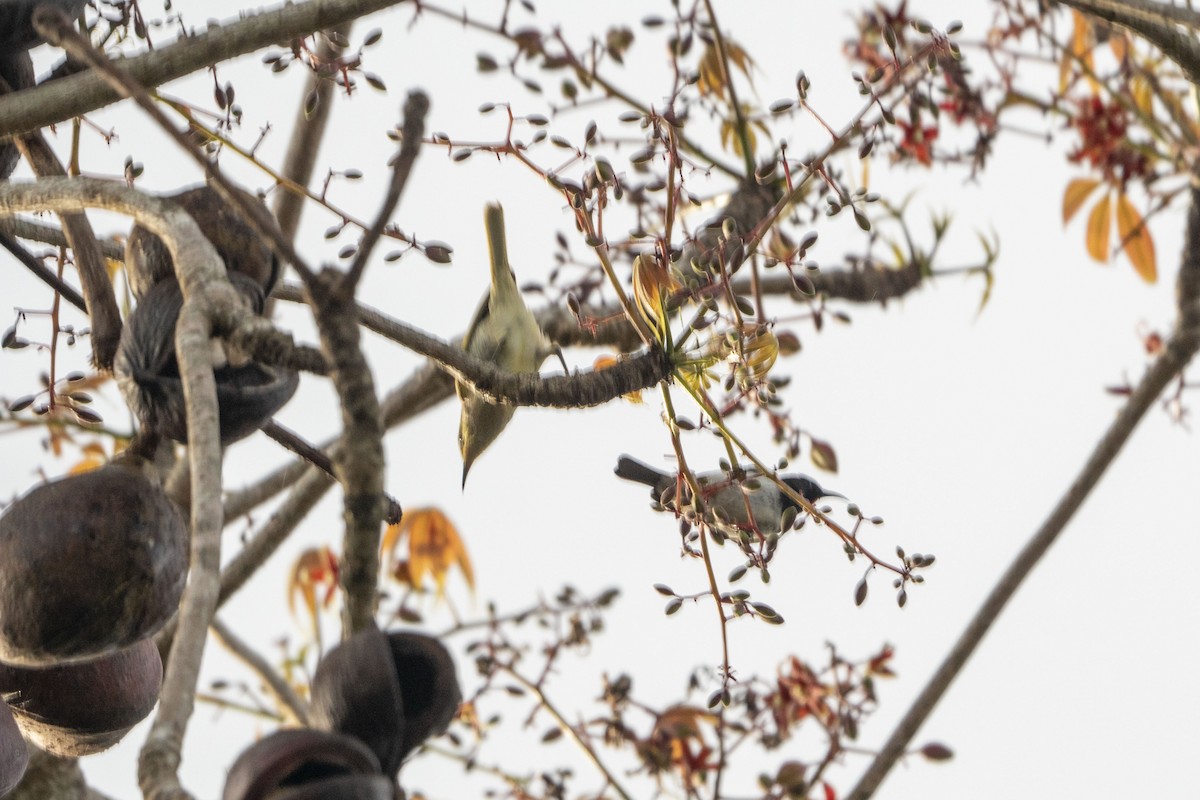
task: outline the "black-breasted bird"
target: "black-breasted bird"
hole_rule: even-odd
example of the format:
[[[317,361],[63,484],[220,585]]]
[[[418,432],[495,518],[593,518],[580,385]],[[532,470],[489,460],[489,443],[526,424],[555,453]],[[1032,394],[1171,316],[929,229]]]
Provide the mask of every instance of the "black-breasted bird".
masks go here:
[[[729,535],[736,535],[738,531],[756,531],[763,534],[779,534],[784,513],[791,509],[800,510],[799,505],[766,476],[753,466],[741,467],[746,477],[739,479],[722,470],[700,473],[695,476],[705,493],[704,502],[714,514],[714,527]],[[626,455],[621,455],[613,472],[621,478],[650,486],[652,499],[671,509],[675,509],[677,487],[686,494],[687,487],[676,474],[662,471]],[[811,503],[826,497],[845,497],[839,493],[824,489],[812,478],[799,474],[779,476],[781,481]]]

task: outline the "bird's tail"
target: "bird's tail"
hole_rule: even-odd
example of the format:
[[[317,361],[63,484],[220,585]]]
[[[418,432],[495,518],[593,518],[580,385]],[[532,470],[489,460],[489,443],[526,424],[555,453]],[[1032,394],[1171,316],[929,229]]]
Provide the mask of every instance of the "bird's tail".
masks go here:
[[[501,294],[518,294],[515,275],[509,263],[506,242],[506,236],[503,209],[498,203],[485,205],[485,228],[487,236],[492,290],[492,295]]]
[[[670,474],[656,469],[627,455],[621,455],[618,460],[617,465],[614,471],[616,475],[624,479],[641,483],[652,487],[656,486],[665,479],[670,479]]]

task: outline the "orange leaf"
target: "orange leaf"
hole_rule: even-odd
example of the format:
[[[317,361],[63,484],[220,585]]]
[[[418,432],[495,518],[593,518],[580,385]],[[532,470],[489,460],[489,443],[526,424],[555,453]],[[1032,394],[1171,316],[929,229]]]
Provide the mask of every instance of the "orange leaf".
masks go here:
[[[383,549],[390,554],[393,568],[388,570],[392,575],[405,576],[404,570],[397,573],[394,567],[398,560],[396,552],[401,540],[408,536],[408,555],[407,578],[413,588],[420,587],[426,575],[433,576],[439,597],[443,595],[446,576],[451,567],[457,565],[462,572],[469,587],[474,590],[473,569],[465,547],[456,529],[443,512],[436,508],[429,507],[405,511],[400,525],[389,526],[383,540]]]
[[[1106,192],[1102,198],[1093,208],[1089,215],[1086,237],[1086,246],[1089,254],[1094,260],[1104,263],[1108,261],[1111,218],[1110,208],[1111,202],[1111,195]]]
[[[304,606],[310,617],[315,623],[317,612],[317,589],[323,587],[326,593],[321,605],[329,606],[338,582],[339,567],[337,558],[328,547],[306,549],[294,563],[288,586],[289,609],[294,614],[297,594],[303,600]]]
[[[1078,178],[1072,180],[1068,185],[1064,193],[1062,207],[1062,216],[1064,225],[1068,223],[1089,196],[1100,183],[1099,180],[1088,178]]]
[[[1114,29],[1110,34],[1109,45],[1111,51],[1118,62],[1124,62],[1128,58],[1129,52],[1129,41],[1123,33]]]
[[[1136,108],[1148,117],[1153,115],[1154,86],[1143,76],[1137,74],[1130,82],[1130,94]]]
[[[1155,248],[1152,237],[1141,215],[1125,194],[1121,193],[1117,197],[1116,217],[1122,249],[1130,260],[1139,276],[1147,283],[1155,283],[1157,276]]]
[[[1094,76],[1095,72],[1092,51],[1096,42],[1095,30],[1090,20],[1079,11],[1073,10],[1073,31],[1072,40],[1068,51],[1063,54],[1063,68],[1060,74],[1060,90],[1065,90],[1065,75],[1075,70],[1074,60],[1077,59],[1082,62],[1087,79],[1094,91],[1099,89]]]

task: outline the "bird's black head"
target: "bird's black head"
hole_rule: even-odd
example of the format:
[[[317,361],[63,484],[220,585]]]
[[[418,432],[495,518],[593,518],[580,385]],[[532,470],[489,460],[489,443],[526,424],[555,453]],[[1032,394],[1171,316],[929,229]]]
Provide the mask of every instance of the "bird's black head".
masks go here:
[[[814,479],[804,476],[795,475],[782,477],[782,481],[812,504],[825,497],[845,497],[839,493],[823,489]]]

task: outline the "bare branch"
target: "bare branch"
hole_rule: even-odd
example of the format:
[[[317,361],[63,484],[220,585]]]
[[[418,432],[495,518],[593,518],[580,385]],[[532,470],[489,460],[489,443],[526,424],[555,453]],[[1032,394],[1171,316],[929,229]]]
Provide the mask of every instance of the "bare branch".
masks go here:
[[[96,237],[88,219],[81,213],[65,213],[60,216],[65,237],[74,254],[92,331],[93,363],[101,370],[111,373],[120,338],[122,324],[115,296]],[[35,131],[16,140],[17,147],[37,177],[66,177],[66,171],[40,132]]]
[[[315,106],[310,109],[306,101],[298,107],[281,173],[300,186],[308,187],[317,154],[331,115],[332,99],[336,86],[333,80],[312,71],[308,77],[302,97],[315,96]],[[281,231],[288,241],[294,241],[301,216],[304,196],[291,190],[276,193],[273,211]],[[317,49],[317,57],[322,60],[331,60],[337,56],[332,39],[321,36]],[[346,25],[337,29],[338,34],[347,35],[351,26]]]
[[[21,217],[0,218],[0,232],[11,237],[44,243],[56,247],[69,247],[65,234],[59,227],[32,219]],[[97,240],[103,255],[106,259],[122,261],[125,255],[123,245],[111,238]]]
[[[190,140],[186,134],[176,129],[143,87],[128,72],[109,60],[85,39],[75,32],[70,20],[59,11],[48,6],[41,6],[34,11],[34,26],[48,41],[60,45],[71,55],[87,64],[122,94],[131,98],[204,170],[224,200],[237,210],[242,218],[281,258],[290,263],[303,276],[313,272],[294,250],[290,241],[283,237],[267,210],[236,189]]]
[[[410,92],[404,106],[404,117],[400,150],[394,158],[392,175],[387,194],[375,221],[367,231],[360,243],[355,259],[347,273],[346,280],[355,286],[359,281],[371,254],[397,205],[419,152],[425,128],[425,119],[429,110],[429,98],[420,90]]]
[[[342,444],[333,455],[334,472],[342,486],[345,526],[342,568],[338,577],[346,597],[343,607],[343,634],[347,637],[374,624],[374,613],[379,566],[379,542],[383,515],[383,484],[385,469],[382,441],[384,431],[372,374],[360,346],[360,330],[355,318],[354,284],[345,274],[330,267],[306,280],[306,290],[320,334],[322,348],[331,366],[330,376],[334,383],[342,409],[343,431]]]
[[[5,233],[0,233],[0,245],[11,254],[39,279],[58,292],[63,299],[80,310],[86,313],[87,309],[84,298],[72,287],[61,279],[56,273],[45,266],[42,261],[34,256],[17,241]]]
[[[154,87],[174,80],[206,67],[284,41],[341,25],[359,17],[399,4],[403,0],[309,0],[305,2],[256,13],[248,12],[246,17],[122,62],[123,69],[140,85]],[[85,72],[46,83],[36,88],[0,98],[0,136],[26,132],[81,115],[118,101],[122,97],[97,74]]]

